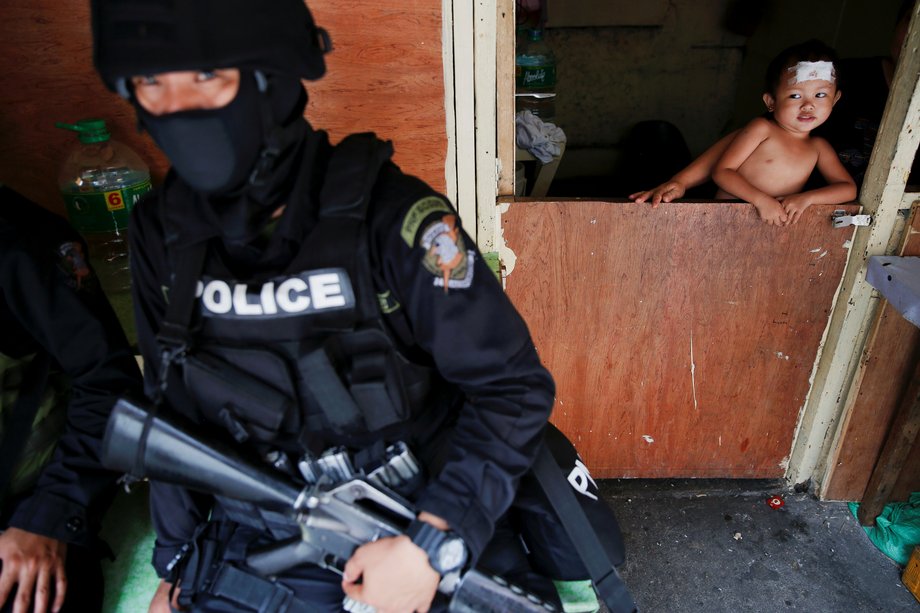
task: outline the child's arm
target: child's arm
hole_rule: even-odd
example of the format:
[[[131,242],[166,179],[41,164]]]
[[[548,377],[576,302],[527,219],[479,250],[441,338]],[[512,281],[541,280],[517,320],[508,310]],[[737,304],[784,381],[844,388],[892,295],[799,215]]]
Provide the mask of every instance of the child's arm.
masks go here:
[[[756,117],[738,135],[715,165],[712,178],[723,190],[754,205],[763,221],[772,225],[784,225],[787,220],[787,215],[778,200],[756,188],[738,172],[739,168],[764,140],[768,138],[771,128],[768,120]]]
[[[654,209],[662,202],[668,203],[683,196],[689,188],[695,187],[707,181],[711,176],[715,163],[719,160],[739,131],[737,130],[720,139],[686,167],[673,176],[670,180],[650,190],[642,191],[631,194],[629,198],[638,203],[643,203],[650,199]]]
[[[822,138],[812,137],[818,152],[817,167],[828,185],[821,188],[787,196],[782,199],[782,203],[791,223],[796,223],[804,211],[812,204],[838,204],[854,200],[858,192],[854,181],[840,161],[838,156],[829,143]]]

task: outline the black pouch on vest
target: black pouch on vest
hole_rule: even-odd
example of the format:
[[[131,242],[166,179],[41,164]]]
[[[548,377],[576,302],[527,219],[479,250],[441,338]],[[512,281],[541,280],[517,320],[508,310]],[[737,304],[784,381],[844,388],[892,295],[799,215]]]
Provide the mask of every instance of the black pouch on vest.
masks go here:
[[[404,393],[394,347],[383,331],[375,329],[366,329],[332,337],[325,345],[300,357],[298,363],[301,380],[330,428],[340,434],[373,432],[405,421],[410,417],[409,405]]]
[[[185,383],[202,413],[209,421],[223,425],[236,440],[274,441],[280,439],[297,438],[301,430],[300,412],[297,408],[295,387],[286,363],[280,356],[268,350],[221,346],[205,346],[197,349],[186,356],[183,370]]]
[[[210,521],[199,525],[184,556],[179,559],[166,578],[174,587],[181,584],[178,601],[181,606],[186,607],[194,604],[195,596],[199,593],[207,591],[213,578],[223,559],[223,551],[232,531],[232,525],[225,522]]]

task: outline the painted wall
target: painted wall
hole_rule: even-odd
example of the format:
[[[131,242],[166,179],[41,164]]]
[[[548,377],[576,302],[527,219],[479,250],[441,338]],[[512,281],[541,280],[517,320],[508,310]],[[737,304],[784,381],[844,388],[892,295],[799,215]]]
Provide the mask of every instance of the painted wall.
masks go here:
[[[681,130],[692,151],[701,151],[724,127],[731,113],[745,38],[727,31],[720,25],[730,0],[674,0],[664,5],[659,25],[616,25],[549,28],[547,37],[557,56],[557,123],[567,134],[567,151],[556,177],[601,174],[615,162],[616,150],[632,125],[643,120],[658,119],[670,121]],[[591,23],[589,15],[583,23]]]
[[[724,31],[719,22],[729,0],[676,0],[668,6],[660,26],[622,26],[555,28],[549,30],[549,39],[557,56],[557,122],[566,132],[569,147],[611,146],[621,140],[629,126],[644,119],[665,119],[679,126],[693,149],[701,147],[720,129],[731,110],[744,38]]]

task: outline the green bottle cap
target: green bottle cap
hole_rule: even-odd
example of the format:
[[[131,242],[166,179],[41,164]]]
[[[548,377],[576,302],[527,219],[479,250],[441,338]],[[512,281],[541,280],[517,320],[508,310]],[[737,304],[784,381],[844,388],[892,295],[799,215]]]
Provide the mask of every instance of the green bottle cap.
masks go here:
[[[73,131],[78,132],[80,142],[88,144],[109,141],[110,134],[106,127],[105,120],[99,119],[86,119],[77,121],[74,125],[62,122],[56,122],[56,127]]]

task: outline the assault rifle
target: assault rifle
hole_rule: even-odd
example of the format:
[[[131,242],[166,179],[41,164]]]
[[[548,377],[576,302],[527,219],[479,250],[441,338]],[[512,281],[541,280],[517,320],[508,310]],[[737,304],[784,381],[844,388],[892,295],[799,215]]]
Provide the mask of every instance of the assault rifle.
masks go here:
[[[300,564],[309,563],[341,573],[345,563],[360,545],[381,538],[401,534],[417,514],[411,503],[375,480],[342,472],[343,479],[332,479],[327,470],[305,487],[297,486],[282,473],[260,462],[247,459],[229,445],[197,432],[195,427],[178,416],[160,414],[135,401],[121,399],[116,404],[109,419],[103,445],[103,464],[110,469],[128,473],[135,477],[162,481],[213,494],[248,502],[266,510],[285,513],[300,526],[301,536],[249,555],[245,564],[260,575],[268,577]],[[474,569],[443,577],[438,589],[451,597],[449,610],[462,613],[532,613],[558,611],[555,606],[499,577]],[[361,610],[362,604],[346,601],[348,610]]]

